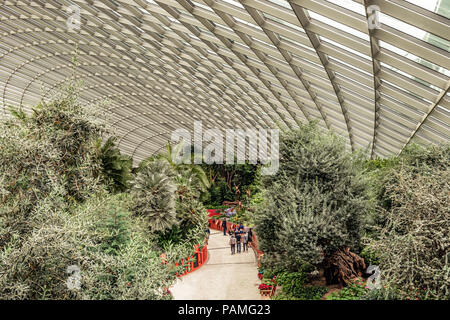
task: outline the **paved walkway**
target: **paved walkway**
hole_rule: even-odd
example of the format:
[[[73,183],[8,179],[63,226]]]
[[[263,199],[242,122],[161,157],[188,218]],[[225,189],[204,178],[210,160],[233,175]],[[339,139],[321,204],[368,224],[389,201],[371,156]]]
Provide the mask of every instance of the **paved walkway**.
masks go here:
[[[238,254],[232,255],[228,244],[229,236],[223,236],[223,232],[211,229],[211,233],[208,245],[208,262],[197,270],[189,274],[178,279],[175,285],[170,289],[173,295],[175,300],[261,300],[258,288],[260,282],[257,276],[257,266],[255,256],[253,251],[250,247],[248,252],[242,252]]]

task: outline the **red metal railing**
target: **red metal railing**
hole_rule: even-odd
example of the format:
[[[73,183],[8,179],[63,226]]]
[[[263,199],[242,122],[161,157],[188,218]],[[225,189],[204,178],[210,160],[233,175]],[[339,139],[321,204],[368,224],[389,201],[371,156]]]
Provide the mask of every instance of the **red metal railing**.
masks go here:
[[[202,248],[200,248],[200,245],[196,244],[194,247],[194,253],[192,256],[182,259],[174,265],[177,267],[180,266],[180,265],[184,267],[182,273],[177,273],[177,277],[181,277],[196,270],[202,266],[203,266],[205,262],[206,262],[208,257],[207,244],[207,239],[205,239],[205,242]]]
[[[194,252],[192,256],[182,259],[179,262],[175,263],[175,267],[183,266],[183,273],[177,273],[177,277],[181,277],[194,271],[204,265],[207,260],[208,256],[207,245],[207,239],[205,239],[205,242],[201,248],[199,244],[194,246]],[[252,243],[251,241],[250,246],[254,251],[257,258],[258,266],[259,267],[263,256],[263,252],[258,248],[258,239],[257,235],[253,231]],[[222,222],[221,220],[209,219],[209,227],[212,229],[223,231]],[[233,230],[237,225],[233,223],[227,222],[227,230]],[[164,263],[166,263],[164,257],[161,257]]]
[[[258,267],[260,267],[262,258],[263,257],[263,253],[260,249],[259,251],[258,242],[258,238],[254,231],[250,245],[254,251],[257,259]],[[216,219],[209,219],[209,227],[212,229],[223,231],[222,220]],[[227,230],[234,230],[234,228],[239,225],[227,221]]]

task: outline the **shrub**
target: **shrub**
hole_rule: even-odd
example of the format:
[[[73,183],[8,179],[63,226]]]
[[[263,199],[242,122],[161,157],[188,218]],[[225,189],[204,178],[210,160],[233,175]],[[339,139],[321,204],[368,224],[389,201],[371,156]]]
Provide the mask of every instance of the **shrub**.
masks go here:
[[[409,170],[401,169],[393,174],[396,180],[395,184],[386,186],[386,191],[390,193],[391,205],[390,210],[385,212],[386,222],[380,231],[380,235],[369,244],[370,248],[378,253],[382,278],[387,283],[396,287],[401,292],[405,294],[421,289],[426,291],[425,297],[438,299],[449,298],[450,278],[449,252],[450,244],[449,229],[450,231],[450,206],[448,192],[449,170],[437,170],[428,174],[417,174]]]
[[[271,300],[301,300],[303,299],[297,298],[286,293],[282,291],[281,292],[277,292],[274,296],[271,297]]]
[[[101,242],[100,247],[105,253],[110,254],[118,254],[123,247],[129,242],[130,238],[130,223],[129,212],[120,207],[107,208],[110,209],[105,212],[105,217],[99,222],[97,228],[101,230],[105,235]]]
[[[40,227],[35,229],[24,242],[12,241],[0,254],[0,298],[5,299],[164,299],[171,298],[164,294],[164,288],[170,286],[175,278],[175,270],[170,270],[170,266],[161,264],[159,252],[155,250],[152,239],[146,236],[146,229],[142,227],[142,222],[127,211],[123,197],[113,197],[106,194],[100,194],[69,210],[49,211],[44,208],[42,214],[52,219],[52,223],[45,223]],[[80,290],[68,288],[67,281],[70,276],[67,272],[69,266],[76,266],[81,272]],[[122,223],[110,223],[111,215],[115,212],[122,212]],[[125,237],[117,236],[124,233]]]
[[[277,274],[276,281],[277,285],[282,286],[282,296],[275,299],[298,300],[316,300],[321,298],[328,290],[328,289],[324,287],[308,285],[307,282],[307,277],[306,273],[300,271],[298,272],[282,272]],[[266,273],[263,274],[266,276]]]
[[[327,298],[327,300],[362,300],[368,293],[368,292],[372,290],[366,288],[364,283],[360,281],[350,284],[346,287],[339,291],[331,293]]]
[[[277,284],[283,287],[284,291],[288,292],[293,290],[293,288],[298,287],[304,286],[307,280],[306,274],[302,272],[282,272],[277,275]]]
[[[450,146],[447,144],[439,146],[439,145],[420,146],[416,144],[409,144],[400,156],[382,160],[381,159],[371,160],[365,166],[369,168],[369,174],[371,178],[371,192],[380,209],[373,212],[374,216],[370,222],[376,226],[384,226],[387,216],[384,214],[393,207],[392,198],[395,194],[394,186],[398,183],[396,173],[401,170],[406,170],[411,173],[423,175],[428,175],[437,170],[444,171],[448,169],[450,158]]]
[[[183,229],[190,228],[199,225],[206,229],[208,222],[208,214],[202,202],[198,198],[198,197],[189,186],[178,186],[178,195],[176,202],[176,216],[178,221]]]
[[[373,265],[379,265],[380,262],[378,254],[372,250],[367,246],[363,248],[364,249],[360,252],[360,256],[364,259],[366,266]]]
[[[104,177],[98,142],[106,126],[95,113],[96,109],[79,104],[72,87],[68,88],[48,103],[41,103],[29,117],[19,111],[14,112],[17,117],[0,123],[0,299],[169,299],[165,289],[174,282],[176,269],[161,263],[160,252],[155,245],[155,239],[148,235],[142,218],[130,214],[128,197],[123,195],[111,196],[104,189]],[[75,276],[68,273],[73,268],[80,270],[80,288],[70,288],[67,281]]]
[[[391,288],[387,288],[383,287],[378,289],[367,290],[366,294],[365,294],[361,296],[361,300],[401,300],[401,296],[400,296],[399,292]]]
[[[322,133],[315,124],[308,124],[295,131],[285,133],[280,136],[280,167],[276,175],[264,177],[264,204],[260,213],[255,216],[256,230],[259,236],[261,250],[277,265],[281,265],[293,271],[305,262],[316,265],[323,263],[324,259],[338,249],[348,247],[359,251],[360,243],[363,227],[362,223],[369,206],[366,192],[367,184],[360,174],[359,160],[346,151],[344,143],[331,133]]]
[[[293,296],[294,296],[302,300],[318,300],[322,298],[328,291],[329,290],[325,287],[319,286],[312,286],[309,285],[297,288],[297,290],[293,292]]]
[[[272,297],[273,300],[320,300],[328,291],[327,287],[315,286],[311,286],[303,286],[299,287],[293,292],[286,292],[284,289],[279,293]]]
[[[35,218],[40,216],[35,214],[40,206],[47,206],[49,210],[56,210],[66,203],[72,203],[85,200],[99,189],[103,180],[101,162],[96,144],[101,135],[105,130],[105,125],[97,116],[95,107],[82,105],[69,87],[65,89],[50,102],[46,103],[42,102],[33,109],[33,113],[29,116],[17,111],[13,113],[18,117],[0,123],[0,223],[2,227],[0,231],[0,250],[12,236],[24,236],[32,231],[36,224],[41,224]]]
[[[133,211],[137,214],[144,217],[151,232],[155,232],[168,230],[177,224],[175,206],[175,196],[176,186],[173,180],[173,172],[169,164],[160,160],[154,160],[147,163],[137,174],[133,182],[131,191],[134,201]]]

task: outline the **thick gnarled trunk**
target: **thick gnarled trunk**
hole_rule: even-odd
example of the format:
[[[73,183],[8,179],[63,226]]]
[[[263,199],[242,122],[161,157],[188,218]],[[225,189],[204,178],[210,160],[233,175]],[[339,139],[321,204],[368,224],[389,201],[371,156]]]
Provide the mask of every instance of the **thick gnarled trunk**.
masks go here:
[[[338,250],[325,259],[324,268],[324,275],[326,279],[327,284],[339,284],[343,286],[354,278],[362,276],[366,266],[363,258],[352,252],[348,247]]]

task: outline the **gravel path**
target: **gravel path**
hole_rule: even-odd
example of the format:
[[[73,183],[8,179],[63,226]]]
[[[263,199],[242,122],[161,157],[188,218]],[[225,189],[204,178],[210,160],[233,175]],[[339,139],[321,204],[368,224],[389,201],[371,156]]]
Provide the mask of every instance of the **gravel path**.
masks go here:
[[[175,300],[261,300],[258,288],[260,282],[257,276],[257,268],[255,256],[253,251],[250,247],[248,252],[242,252],[238,254],[232,255],[228,243],[229,237],[218,231],[211,229],[211,233],[208,245],[208,252],[209,256],[206,264],[190,274],[179,278],[174,286],[170,289],[173,295]]]

